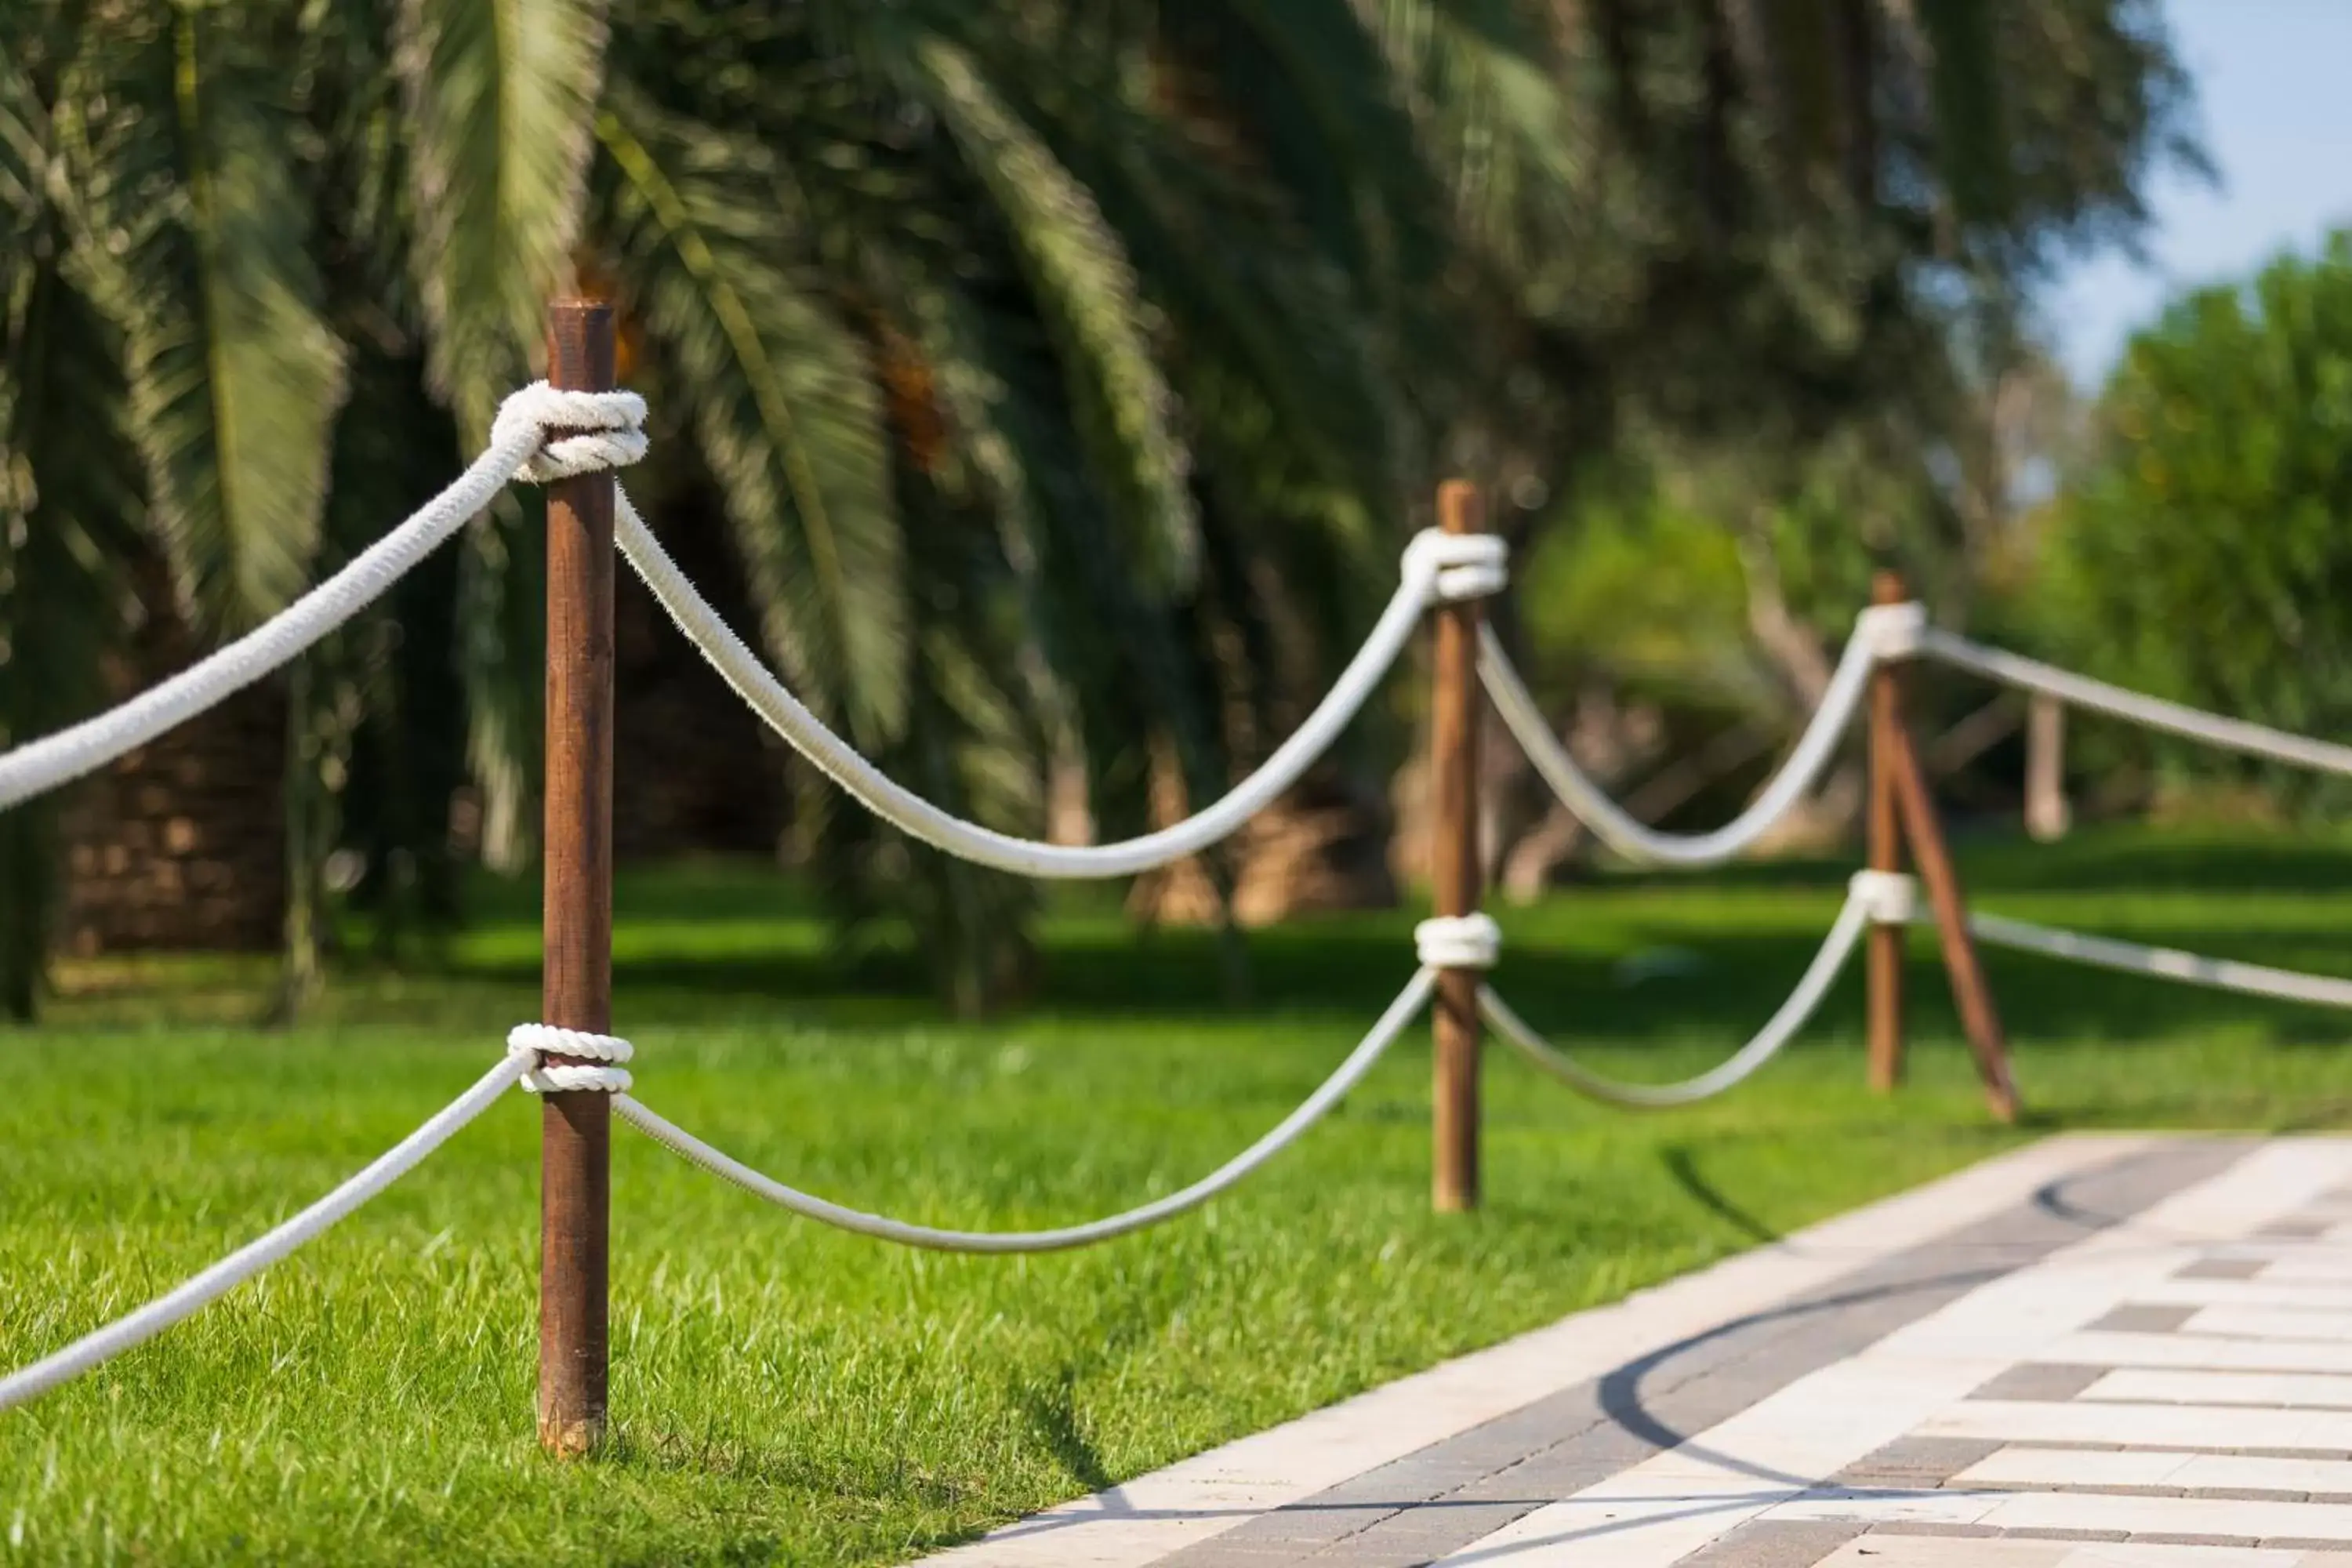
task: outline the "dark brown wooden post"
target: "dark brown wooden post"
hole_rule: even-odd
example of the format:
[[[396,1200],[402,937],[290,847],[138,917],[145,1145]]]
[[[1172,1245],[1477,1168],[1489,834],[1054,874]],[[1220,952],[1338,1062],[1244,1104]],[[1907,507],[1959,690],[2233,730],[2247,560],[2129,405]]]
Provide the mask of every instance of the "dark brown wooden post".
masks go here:
[[[1966,917],[1966,900],[1910,731],[1899,710],[1883,730],[1885,763],[1913,860],[1928,894],[1955,1001],[1993,1114],[2004,1122],[2015,1121],[2020,1107],[2008,1060],[2004,1035]]]
[[[1882,662],[1874,672],[1871,688],[1867,830],[1868,867],[1879,872],[1898,873],[1904,869],[1903,845],[1894,775],[1895,738],[1904,727],[1903,673],[1898,666]],[[1906,931],[1899,925],[1877,925],[1867,934],[1866,994],[1869,1084],[1875,1092],[1889,1093],[1900,1083],[1905,1071],[1904,978]],[[1873,581],[1873,603],[1877,605],[1899,605],[1907,599],[1906,586],[1896,573],[1881,571]]]
[[[1481,608],[1474,598],[1435,608],[1432,751],[1434,830],[1432,848],[1433,907],[1440,917],[1475,913],[1481,892],[1476,763],[1479,712],[1475,664]],[[1479,1059],[1481,1035],[1476,996],[1483,976],[1475,969],[1448,968],[1440,973],[1433,1020],[1434,1043],[1433,1204],[1439,1213],[1473,1210],[1479,1202]],[[1475,534],[1485,528],[1479,490],[1467,480],[1448,480],[1437,494],[1440,528],[1448,534]]]
[[[614,481],[607,473],[556,480],[548,492],[543,926],[543,1019],[550,1024],[595,1033],[610,1032],[614,668]],[[541,1446],[553,1454],[576,1457],[596,1448],[604,1434],[607,1401],[610,1099],[602,1091],[543,1095],[541,1343],[537,1423]],[[604,300],[564,300],[549,311],[549,380],[557,389],[603,391],[614,387],[616,346],[613,309]]]

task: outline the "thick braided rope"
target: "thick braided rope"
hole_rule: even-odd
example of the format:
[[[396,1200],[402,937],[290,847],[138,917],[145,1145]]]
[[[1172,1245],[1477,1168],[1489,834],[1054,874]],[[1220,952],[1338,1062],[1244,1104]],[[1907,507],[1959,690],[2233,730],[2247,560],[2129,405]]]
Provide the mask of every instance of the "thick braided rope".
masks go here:
[[[529,1056],[538,1064],[520,1080],[524,1090],[534,1093],[584,1091],[621,1093],[632,1087],[632,1076],[622,1067],[634,1058],[634,1046],[625,1038],[539,1023],[518,1025],[509,1033],[509,1050]],[[574,1062],[551,1063],[543,1059],[551,1055],[581,1059]]]
[[[515,478],[549,479],[625,465],[645,455],[645,404],[635,394],[558,392],[541,383],[518,390],[502,404],[486,449],[450,486],[339,571],[258,627],[134,698],[90,719],[0,753],[0,811],[99,769],[200,714],[293,659],[375,600],[491,501],[500,489]],[[551,439],[551,433],[569,428],[586,432]]]
[[[617,495],[616,543],[685,636],[763,721],[875,815],[924,843],[968,861],[1029,877],[1058,880],[1129,876],[1188,858],[1226,838],[1289,789],[1335,742],[1404,647],[1429,604],[1500,585],[1504,542],[1494,536],[1421,533],[1404,552],[1402,579],[1369,637],[1314,711],[1263,764],[1218,800],[1181,823],[1132,839],[1095,846],[1055,845],[1007,835],[953,816],[887,776],[802,704],[723,621],[671,560],[623,489]]]
[[[1208,1175],[1162,1198],[1094,1222],[1053,1229],[1021,1232],[974,1232],[920,1226],[838,1205],[777,1182],[709,1145],[625,1094],[614,1100],[614,1112],[687,1160],[792,1213],[854,1233],[924,1249],[982,1254],[1036,1253],[1097,1244],[1164,1221],[1202,1205],[1242,1181],[1296,1141],[1356,1086],[1425,1005],[1436,978],[1432,970],[1418,970],[1359,1044],[1326,1080],[1274,1129]]]
[[[140,1308],[0,1380],[0,1411],[19,1405],[147,1341],[293,1253],[394,1183],[490,1106],[531,1067],[532,1057],[512,1049],[467,1090],[400,1142],[341,1185],[287,1221]]]
[[[1779,773],[1746,810],[1725,826],[1705,833],[1685,835],[1656,831],[1630,815],[1577,765],[1555,734],[1491,626],[1481,627],[1479,673],[1496,710],[1536,769],[1560,801],[1613,850],[1636,862],[1687,867],[1711,866],[1731,860],[1750,847],[1799,805],[1834,759],[1837,744],[1859,707],[1875,663],[1911,657],[1925,626],[1923,607],[1909,604],[1873,607],[1860,616],[1825,694]]]
[[[1466,915],[1433,917],[1417,923],[1414,930],[1417,960],[1424,968],[1492,970],[1500,959],[1501,931],[1495,920],[1481,911]]]
[[[1774,1058],[1815,1012],[1871,921],[1873,890],[1851,891],[1822,945],[1792,991],[1756,1036],[1715,1068],[1687,1079],[1667,1084],[1633,1083],[1611,1078],[1589,1068],[1550,1043],[1511,1009],[1490,985],[1480,987],[1480,1010],[1499,1036],[1538,1068],[1591,1098],[1617,1106],[1636,1109],[1663,1109],[1692,1104],[1723,1093],[1746,1079]]]

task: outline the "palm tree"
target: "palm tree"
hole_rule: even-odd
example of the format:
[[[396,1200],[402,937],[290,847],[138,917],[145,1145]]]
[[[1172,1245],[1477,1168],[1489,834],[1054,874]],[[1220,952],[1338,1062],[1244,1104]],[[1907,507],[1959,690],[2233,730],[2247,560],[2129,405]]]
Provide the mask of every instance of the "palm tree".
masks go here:
[[[1156,755],[1196,795],[1213,789],[1319,676],[1376,595],[1411,501],[1443,457],[1533,493],[1557,492],[1595,455],[1643,445],[1723,466],[1760,449],[1762,488],[1784,491],[1857,419],[1898,431],[1890,464],[1917,488],[1964,361],[1952,297],[2012,311],[2055,247],[2132,231],[2148,164],[2176,144],[2182,86],[2149,0],[2011,0],[2002,10],[1941,0],[1212,0],[1096,6],[1066,0],[835,0],[719,10],[675,0],[22,0],[0,10],[0,591],[11,597],[0,728],[24,736],[81,710],[124,558],[160,559],[184,616],[213,631],[252,623],[406,510],[530,365],[546,298],[580,284],[622,305],[631,371],[662,420],[655,463],[632,482],[662,510],[721,517],[768,649],[801,691],[888,765],[967,812],[1034,829],[1047,758],[1082,758],[1098,825],[1129,829],[1150,810]],[[539,727],[534,501],[513,494],[425,579],[315,653],[288,682],[291,998],[315,945],[317,871],[344,807],[429,865],[437,798],[463,769],[483,786],[495,852],[524,852]],[[911,907],[967,998],[1018,968],[1021,889],[914,852],[810,793],[801,816],[844,908]],[[27,1005],[47,830],[26,816],[0,821],[0,999]]]
[[[545,299],[577,283],[610,290],[625,312],[634,372],[666,422],[647,493],[715,492],[773,658],[857,742],[965,808],[1012,822],[1034,814],[1036,759],[1058,745],[1086,756],[1106,826],[1141,818],[1155,738],[1203,789],[1223,773],[1224,695],[1264,705],[1208,653],[1221,626],[1257,638],[1278,615],[1331,625],[1358,614],[1342,566],[1384,549],[1415,469],[1414,419],[1391,367],[1432,307],[1446,240],[1441,201],[1370,35],[1343,0],[1233,0],[1168,16],[1015,4],[815,5],[719,17],[683,0],[604,6],[581,0],[273,0],[150,6],[121,0],[36,0],[0,17],[0,190],[10,349],[0,375],[10,541],[0,591],[64,610],[63,575],[100,596],[128,552],[155,552],[191,621],[223,633],[263,618],[414,502],[427,452],[462,450],[530,366]],[[538,612],[530,498],[504,500],[434,584],[385,604],[293,672],[288,774],[295,978],[310,952],[316,875],[351,754],[404,755],[368,732],[430,726],[442,708],[404,698],[453,653],[466,678],[467,753],[506,848],[520,842],[535,772]],[[92,694],[39,675],[49,665],[88,672],[107,616],[15,624],[0,722],[24,736],[87,707]],[[930,867],[926,900],[960,951],[1003,931],[1004,885]],[[12,1004],[28,998],[43,824],[10,821]],[[822,837],[839,886],[875,890],[896,851],[845,821]],[[453,650],[390,629],[454,599]]]

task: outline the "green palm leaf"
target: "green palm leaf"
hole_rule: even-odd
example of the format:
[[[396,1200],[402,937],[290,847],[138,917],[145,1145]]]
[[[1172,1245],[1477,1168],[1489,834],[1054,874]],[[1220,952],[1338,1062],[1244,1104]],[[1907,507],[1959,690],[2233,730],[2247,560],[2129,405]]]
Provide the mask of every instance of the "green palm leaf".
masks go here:
[[[417,227],[415,266],[433,330],[433,375],[477,437],[541,335],[544,304],[569,279],[605,41],[604,9],[596,0],[403,0],[397,58],[408,107],[412,184]]]
[[[234,624],[269,614],[303,587],[320,528],[330,429],[342,394],[343,349],[320,313],[320,282],[309,252],[309,207],[289,153],[293,127],[274,101],[264,15],[163,9],[123,15],[89,35],[59,117],[83,209],[76,260],[123,335],[134,430],[147,474],[152,519],[185,602],[199,614]]]
[[[1139,557],[1153,585],[1169,592],[1189,584],[1198,559],[1198,520],[1188,483],[1190,456],[1176,432],[1176,405],[1154,354],[1131,264],[1091,195],[1053,154],[1043,140],[1004,104],[969,53],[936,36],[919,45],[916,57],[943,121],[1013,233],[1038,307],[1055,335],[1080,432],[1117,497],[1122,517],[1139,528]]]
[[[700,447],[720,485],[772,651],[814,698],[844,712],[861,735],[891,736],[904,722],[908,616],[880,401],[866,347],[813,284],[775,159],[757,142],[664,115],[633,91],[617,86],[595,129],[607,158],[598,179],[599,230],[609,237],[625,306],[645,321],[677,370],[677,395],[689,409]]]

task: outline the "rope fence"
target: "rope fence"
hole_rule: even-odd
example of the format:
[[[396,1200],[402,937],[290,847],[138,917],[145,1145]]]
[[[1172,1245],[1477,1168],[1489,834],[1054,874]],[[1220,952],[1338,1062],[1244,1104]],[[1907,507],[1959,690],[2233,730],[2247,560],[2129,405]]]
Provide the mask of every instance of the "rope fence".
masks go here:
[[[1504,955],[1501,929],[1477,908],[1475,876],[1415,931],[1417,968],[1349,1053],[1282,1121],[1207,1175],[1153,1201],[1084,1224],[1007,1233],[942,1228],[855,1209],[807,1193],[719,1151],[635,1099],[629,1041],[609,1031],[610,840],[577,819],[566,825],[580,864],[549,879],[549,1021],[518,1025],[497,1065],[401,1142],[293,1217],[147,1304],[0,1380],[0,1411],[23,1403],[157,1335],[290,1254],[390,1186],[515,1087],[541,1097],[546,1134],[541,1437],[562,1453],[593,1447],[604,1426],[607,1118],[616,1116],[684,1159],[798,1216],[900,1246],[980,1254],[1037,1253],[1097,1244],[1170,1220],[1230,1191],[1294,1144],[1362,1080],[1417,1018],[1431,1014],[1440,1045],[1434,1102],[1442,1165],[1447,1137],[1468,1141],[1452,1191],[1464,1207],[1475,1201],[1477,1021],[1542,1071],[1599,1102],[1638,1110],[1687,1106],[1728,1091],[1767,1066],[1815,1015],[1856,949],[1872,939],[1872,1063],[1900,1070],[1899,938],[1906,925],[1933,921],[1990,1088],[2006,1091],[2006,1062],[1970,939],[2047,957],[2274,999],[2352,1009],[2352,982],[2058,930],[1967,909],[1902,719],[1900,670],[1922,658],[2180,737],[2331,773],[2352,773],[2352,748],[2182,707],[1943,632],[1892,583],[1859,617],[1822,700],[1773,777],[1734,820],[1703,834],[1664,833],[1638,820],[1576,764],[1476,605],[1508,584],[1505,542],[1476,528],[1475,491],[1449,486],[1443,528],[1418,533],[1402,552],[1398,584],[1367,637],[1299,728],[1226,795],[1175,824],[1123,842],[1076,847],[1024,839],[957,816],[895,782],[819,720],[718,616],[611,476],[646,455],[644,401],[610,384],[611,317],[599,307],[558,307],[558,381],[523,387],[502,405],[485,449],[446,489],[271,621],[159,685],[90,720],[0,753],[0,810],[86,775],[269,675],[351,618],[517,481],[551,484],[551,559],[582,542],[619,551],[688,640],[761,720],[870,812],[913,837],[974,864],[1040,879],[1121,878],[1172,863],[1222,842],[1295,785],[1364,708],[1433,611],[1443,625],[1435,738],[1444,840],[1475,855],[1475,682],[1548,787],[1609,847],[1635,864],[1717,866],[1754,847],[1816,789],[1867,700],[1872,712],[1872,851],[1814,955],[1759,1030],[1715,1068],[1678,1083],[1632,1083],[1596,1071],[1546,1038],[1507,1003],[1490,977]],[[565,627],[589,643],[599,615],[609,628],[611,572],[577,569],[551,573],[551,674],[562,666],[569,710],[548,721],[601,729],[605,780],[578,779],[567,798],[592,801],[609,784],[610,674],[557,644]],[[1917,860],[1917,881],[1899,866],[1903,837]]]

